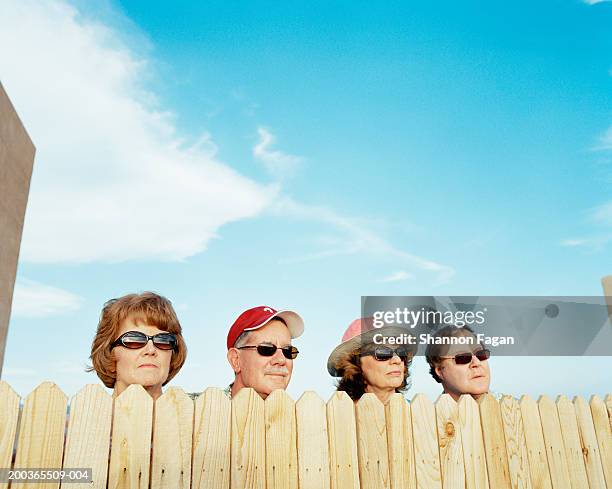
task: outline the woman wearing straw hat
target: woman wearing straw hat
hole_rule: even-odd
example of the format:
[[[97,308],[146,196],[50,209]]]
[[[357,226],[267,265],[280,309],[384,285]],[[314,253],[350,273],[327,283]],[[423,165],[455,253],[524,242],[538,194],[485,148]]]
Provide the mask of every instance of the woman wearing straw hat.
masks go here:
[[[332,376],[339,378],[337,390],[346,392],[356,403],[364,393],[374,393],[383,404],[387,403],[391,395],[396,392],[402,393],[409,388],[409,368],[418,346],[409,343],[410,336],[405,328],[393,326],[386,326],[382,328],[375,328],[370,317],[366,319],[357,319],[351,323],[342,338],[342,342],[330,354],[327,365],[328,371]]]

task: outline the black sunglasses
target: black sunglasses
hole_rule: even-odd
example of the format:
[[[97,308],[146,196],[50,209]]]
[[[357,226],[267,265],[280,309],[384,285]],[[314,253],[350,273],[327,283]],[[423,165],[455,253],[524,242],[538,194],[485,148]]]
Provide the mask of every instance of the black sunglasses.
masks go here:
[[[453,356],[443,356],[439,358],[447,358],[454,359],[455,363],[459,365],[464,365],[469,364],[472,360],[472,356],[476,356],[476,358],[481,362],[490,359],[490,350],[486,349],[482,349],[477,352],[473,353],[460,353]]]
[[[287,346],[280,348],[272,344],[263,343],[258,345],[249,345],[236,348],[239,349],[256,349],[258,353],[262,356],[267,357],[273,356],[279,348],[281,350],[285,358],[290,359],[295,359],[300,351],[294,346]]]
[[[149,336],[139,331],[128,331],[120,336],[120,337],[111,344],[111,350],[117,346],[123,346],[129,349],[137,349],[144,348],[150,339],[155,347],[161,350],[177,350],[177,340],[175,335],[171,333],[160,333],[153,336]]]
[[[361,356],[366,356],[370,355],[374,357],[377,361],[386,361],[392,359],[394,355],[397,355],[402,361],[406,362],[411,355],[408,349],[404,347],[399,347],[395,349],[390,348],[385,346],[379,346],[375,348],[361,353]]]

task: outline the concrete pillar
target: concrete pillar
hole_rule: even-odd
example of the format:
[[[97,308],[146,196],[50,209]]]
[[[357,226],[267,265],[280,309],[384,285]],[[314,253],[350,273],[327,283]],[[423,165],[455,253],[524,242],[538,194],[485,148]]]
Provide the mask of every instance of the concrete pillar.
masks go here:
[[[8,328],[24,219],[29,190],[35,152],[35,148],[20,120],[3,87],[0,82],[0,377],[2,371]]]

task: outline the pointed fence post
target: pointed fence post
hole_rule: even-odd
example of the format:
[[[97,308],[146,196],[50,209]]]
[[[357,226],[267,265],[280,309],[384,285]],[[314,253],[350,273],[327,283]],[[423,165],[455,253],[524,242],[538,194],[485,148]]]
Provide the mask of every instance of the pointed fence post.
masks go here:
[[[444,488],[455,488],[460,489],[465,488],[465,478],[464,458],[462,442],[462,436],[457,403],[454,400],[449,394],[442,394],[435,403],[436,415],[436,424],[437,428],[440,457],[442,479]]]
[[[434,404],[427,397],[422,394],[417,394],[412,400],[411,404],[412,422],[412,429],[414,441],[417,489],[442,489],[442,483],[440,465],[439,449],[436,425],[436,416]]]

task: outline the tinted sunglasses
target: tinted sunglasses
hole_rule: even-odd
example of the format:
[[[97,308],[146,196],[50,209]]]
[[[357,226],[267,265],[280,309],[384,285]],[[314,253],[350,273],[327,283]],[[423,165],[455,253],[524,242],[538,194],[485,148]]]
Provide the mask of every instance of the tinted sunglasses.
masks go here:
[[[374,357],[377,361],[386,361],[392,359],[395,354],[403,361],[407,361],[411,355],[408,349],[404,347],[399,347],[395,349],[390,348],[385,346],[379,346],[375,348],[361,353],[361,356],[366,356],[370,355]]]
[[[128,331],[120,336],[120,337],[111,344],[111,350],[117,346],[123,346],[129,349],[137,349],[144,348],[150,339],[155,347],[161,350],[177,350],[177,340],[175,335],[171,333],[160,333],[153,336],[149,336],[139,331]]]
[[[300,351],[294,346],[287,346],[280,348],[275,345],[271,344],[264,343],[257,345],[249,345],[236,348],[240,350],[245,349],[256,349],[259,355],[266,357],[270,357],[274,355],[279,348],[281,350],[285,358],[290,359],[295,359]]]
[[[472,360],[472,356],[476,356],[477,359],[482,362],[490,358],[490,350],[483,349],[479,351],[474,353],[461,353],[454,356],[443,356],[439,358],[450,358],[454,359],[455,363],[459,365],[464,365],[469,364]]]

